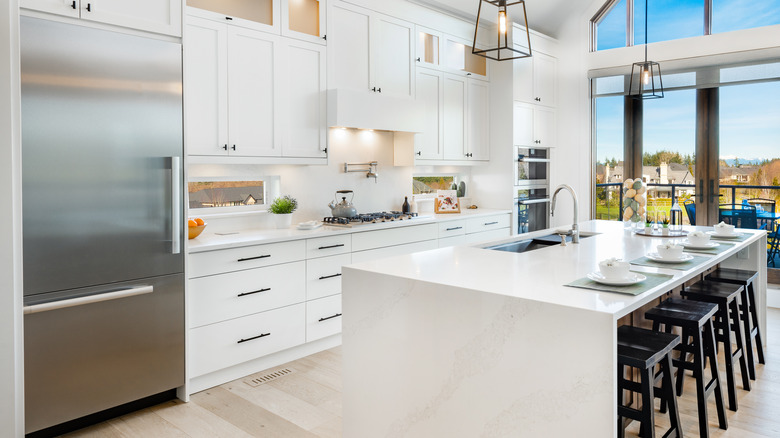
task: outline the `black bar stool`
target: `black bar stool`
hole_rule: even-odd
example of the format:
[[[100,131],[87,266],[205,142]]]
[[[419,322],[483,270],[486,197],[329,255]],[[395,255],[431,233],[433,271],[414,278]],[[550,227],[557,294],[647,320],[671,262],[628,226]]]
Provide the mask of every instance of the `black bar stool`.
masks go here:
[[[618,437],[624,438],[623,416],[641,422],[641,436],[645,438],[655,437],[654,422],[654,398],[658,397],[669,406],[670,427],[663,437],[682,437],[682,431],[672,376],[672,363],[671,352],[681,341],[679,336],[630,326],[622,326],[617,329],[618,349]],[[641,410],[622,405],[622,397],[624,389],[641,394]],[[640,374],[640,384],[624,378],[624,366],[636,367]],[[660,394],[655,393],[655,386],[659,379],[661,380]],[[654,376],[654,368],[660,363],[660,373]]]
[[[712,281],[725,283],[742,285],[744,289],[740,306],[743,325],[743,330],[745,334],[745,347],[750,378],[751,380],[755,380],[755,369],[753,340],[755,339],[755,349],[758,354],[758,363],[765,364],[762,340],[758,318],[755,296],[755,283],[758,277],[758,272],[754,271],[725,268],[720,268],[715,271],[707,275],[706,279]]]
[[[722,341],[724,348],[729,406],[729,410],[736,411],[738,407],[734,372],[734,364],[738,362],[742,378],[743,389],[750,391],[750,381],[746,362],[740,318],[739,308],[740,304],[740,296],[745,288],[740,285],[714,282],[705,280],[683,289],[680,295],[691,300],[716,304],[718,308],[715,320],[715,332],[716,344]],[[732,349],[731,336],[733,330],[736,340],[736,349]]]
[[[645,317],[653,322],[653,329],[657,331],[663,325],[666,332],[670,333],[673,327],[680,327],[682,331],[682,343],[674,348],[681,352],[679,359],[672,361],[678,367],[677,376],[677,392],[678,396],[682,394],[682,376],[686,370],[691,370],[696,381],[698,411],[700,436],[704,438],[709,436],[707,408],[707,400],[714,392],[719,425],[720,429],[728,429],[727,421],[718,371],[714,329],[712,318],[719,310],[716,304],[671,298],[645,313]],[[705,383],[704,378],[704,359],[709,359],[712,379]],[[693,362],[687,362],[688,353],[693,356]],[[662,413],[666,410],[662,401]]]

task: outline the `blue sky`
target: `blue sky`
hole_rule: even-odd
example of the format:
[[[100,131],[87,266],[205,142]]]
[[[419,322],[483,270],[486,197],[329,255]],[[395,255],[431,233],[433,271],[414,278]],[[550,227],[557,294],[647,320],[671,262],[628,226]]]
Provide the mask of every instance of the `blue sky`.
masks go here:
[[[722,87],[720,97],[720,156],[726,158],[737,156],[741,158],[780,158],[780,82],[763,83]],[[683,154],[693,154],[695,145],[695,90],[667,92],[663,99],[645,101],[645,150],[650,153],[662,149],[677,151]],[[653,42],[703,35],[704,0],[650,0],[648,6],[648,41]],[[780,24],[780,0],[713,0],[713,32],[717,33],[776,24]],[[597,124],[597,157],[600,161],[610,158],[622,159],[623,127],[623,97],[599,97],[596,102]],[[599,25],[598,46],[600,50],[626,46],[625,28],[626,0],[621,0]],[[635,44],[644,43],[644,0],[635,0]],[[648,59],[653,60],[651,47]]]

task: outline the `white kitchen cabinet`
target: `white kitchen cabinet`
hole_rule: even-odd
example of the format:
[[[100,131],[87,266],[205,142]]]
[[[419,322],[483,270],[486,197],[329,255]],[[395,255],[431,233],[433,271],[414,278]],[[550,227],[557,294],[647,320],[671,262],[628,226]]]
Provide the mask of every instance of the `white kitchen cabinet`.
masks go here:
[[[448,35],[444,35],[443,50],[443,64],[448,72],[454,72],[477,79],[487,79],[488,75],[488,67],[487,58],[472,53],[472,42],[463,39]]]
[[[285,157],[314,158],[326,158],[327,140],[326,50],[324,46],[296,40],[288,39],[283,43],[283,57],[277,83],[281,82],[282,87],[275,87],[284,110],[280,121],[281,131],[281,154]]]
[[[326,43],[326,32],[327,0],[281,0],[280,10],[281,12],[281,35],[323,45]]]
[[[390,96],[414,98],[415,81],[413,57],[414,49],[414,26],[410,23],[358,7],[343,3],[337,3],[332,6],[329,19],[330,29],[328,37],[331,47],[328,72],[330,80],[329,88],[341,88],[358,89]]]
[[[557,146],[556,142],[555,125],[556,113],[554,109],[519,102],[515,102],[513,109],[513,143],[517,146],[542,147],[552,147]]]
[[[466,140],[466,155],[469,160],[479,160],[488,161],[490,157],[489,128],[490,101],[489,98],[489,83],[484,81],[469,78],[467,81],[467,111],[466,115],[467,127],[466,131],[467,135]]]
[[[341,294],[306,302],[306,341],[311,342],[329,336],[341,333],[342,325],[342,307]]]
[[[466,100],[467,96],[467,78],[450,74],[445,74],[442,83],[442,104],[443,158],[446,160],[463,160],[467,158],[467,152],[465,147],[467,138],[467,121],[466,123],[467,114],[466,110],[467,104]]]
[[[28,9],[77,18],[135,29],[173,36],[181,36],[182,20],[182,5],[180,0],[67,0],[20,0],[20,7]]]
[[[189,256],[189,274],[191,278],[224,273],[293,262],[305,259],[305,242],[298,240],[285,242],[249,246],[231,249],[195,253]]]
[[[532,57],[515,60],[513,68],[514,72],[514,100],[550,107],[555,107],[557,103],[556,83],[557,79],[557,58],[545,54],[535,50]]]
[[[415,159],[443,159],[442,142],[443,131],[442,116],[443,104],[442,100],[443,76],[442,72],[425,68],[417,68],[416,77],[416,100],[424,106],[424,130],[415,136]]]
[[[352,262],[351,253],[306,260],[306,298],[309,300],[316,299],[341,293],[341,282],[342,266],[348,265]]]
[[[325,46],[285,38],[267,33],[196,17],[188,17],[185,39],[185,82],[184,97],[188,156],[203,156],[326,158],[327,139],[325,57]]]

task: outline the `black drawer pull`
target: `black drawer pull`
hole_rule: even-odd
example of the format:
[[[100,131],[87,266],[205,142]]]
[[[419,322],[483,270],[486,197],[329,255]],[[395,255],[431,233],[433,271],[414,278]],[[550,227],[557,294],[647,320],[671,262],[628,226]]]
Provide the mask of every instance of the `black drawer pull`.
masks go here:
[[[317,248],[320,250],[336,248],[345,246],[345,244],[335,244],[337,245],[324,246]]]
[[[461,229],[464,228],[460,226],[458,227],[447,228],[446,231],[452,231]]]
[[[255,260],[259,259],[268,258],[272,256],[270,255],[260,255],[262,256],[258,256],[246,258],[242,258],[237,260],[239,262]]]
[[[336,314],[325,318],[320,318],[318,322],[322,322],[328,320],[342,316],[341,312]]]
[[[237,342],[238,344],[250,341],[268,336],[272,335],[271,334],[270,331],[269,333],[265,333],[260,335],[245,339],[241,339],[238,341]]]
[[[332,275],[324,276],[319,277],[319,280],[322,280],[331,278],[338,277],[342,275],[341,273],[337,273]]]
[[[249,292],[241,293],[236,296],[241,297],[255,294],[269,291],[272,289],[270,288],[265,288],[258,290]]]
[[[500,223],[496,221],[497,222],[494,222],[484,223],[485,226],[494,225]]]

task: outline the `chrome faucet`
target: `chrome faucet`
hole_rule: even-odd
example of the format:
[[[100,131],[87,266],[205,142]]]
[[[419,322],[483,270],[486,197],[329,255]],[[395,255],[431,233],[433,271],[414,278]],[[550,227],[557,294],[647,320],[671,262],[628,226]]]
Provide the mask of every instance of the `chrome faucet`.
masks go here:
[[[578,216],[578,201],[577,196],[575,192],[568,184],[563,184],[557,187],[553,195],[551,206],[551,216],[554,216],[554,212],[556,203],[556,198],[558,194],[561,190],[566,189],[572,195],[574,206],[573,222],[572,227],[570,232],[572,237],[572,243],[577,244],[579,243]]]

